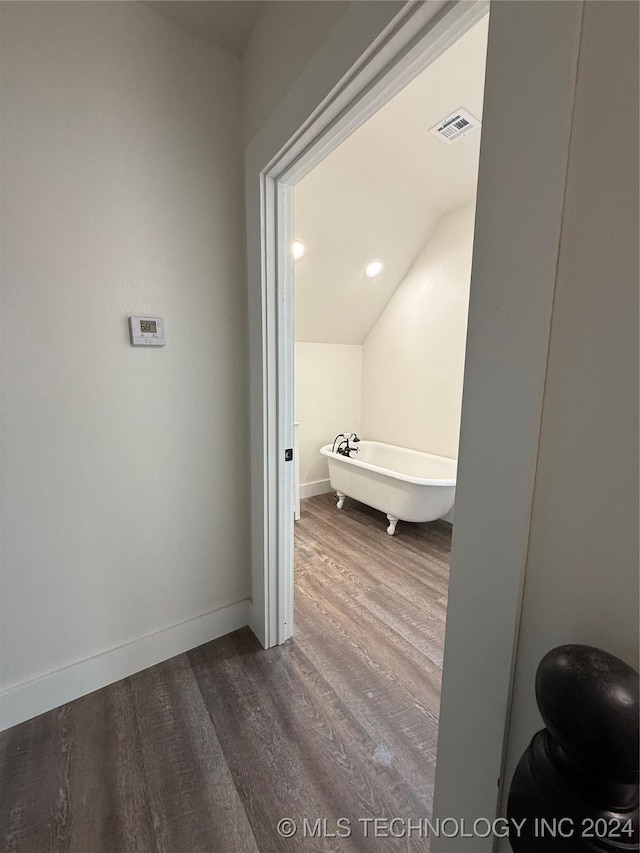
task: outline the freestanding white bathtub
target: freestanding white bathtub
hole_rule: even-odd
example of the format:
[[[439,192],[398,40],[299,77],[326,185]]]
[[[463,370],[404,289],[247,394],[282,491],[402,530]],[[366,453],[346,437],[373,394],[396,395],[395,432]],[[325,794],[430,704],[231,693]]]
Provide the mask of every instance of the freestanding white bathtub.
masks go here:
[[[387,514],[389,522],[387,533],[393,536],[398,521],[423,522],[435,520],[447,514],[454,506],[457,465],[457,459],[430,454],[383,443],[363,440],[353,446],[359,450],[349,458],[333,452],[331,443],[322,447],[320,453],[328,458],[329,472],[331,487],[337,491],[337,508],[342,509],[346,495]]]

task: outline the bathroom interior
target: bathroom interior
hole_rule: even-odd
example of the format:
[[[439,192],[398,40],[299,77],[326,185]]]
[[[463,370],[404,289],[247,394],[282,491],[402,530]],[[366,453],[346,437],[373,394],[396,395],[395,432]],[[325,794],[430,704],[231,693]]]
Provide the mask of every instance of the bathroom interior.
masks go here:
[[[487,14],[351,135],[296,185],[294,198],[296,495],[295,522],[295,641],[341,683],[342,695],[351,695],[354,711],[373,719],[385,735],[378,760],[383,765],[403,760],[409,765],[420,757],[420,779],[434,776],[441,674],[455,490],[447,488],[452,500],[412,522],[392,517],[376,481],[370,487],[370,502],[335,484],[334,452],[348,438],[351,459],[370,463],[372,448],[385,457],[375,467],[387,468],[385,444],[434,456],[400,464],[399,470],[418,478],[440,477],[455,485],[461,410],[488,24]],[[416,804],[429,810],[431,791],[421,783],[425,801]],[[408,484],[392,477],[390,489],[393,493]],[[423,466],[434,458],[439,473]]]

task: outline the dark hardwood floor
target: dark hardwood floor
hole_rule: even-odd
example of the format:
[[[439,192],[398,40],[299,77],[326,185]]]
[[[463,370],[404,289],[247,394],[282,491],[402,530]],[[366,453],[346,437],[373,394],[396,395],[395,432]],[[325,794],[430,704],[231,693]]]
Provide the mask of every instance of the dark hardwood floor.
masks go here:
[[[249,629],[242,629],[6,731],[0,735],[0,849],[8,853],[148,853],[281,853],[285,851],[427,851],[424,832],[397,821],[390,831],[370,818],[420,819],[431,816],[451,527],[443,522],[415,525],[399,523],[395,538],[386,535],[384,515],[348,499],[342,512],[336,509],[333,494],[303,500],[301,520],[296,524],[296,636],[282,647],[263,651]],[[285,816],[294,819],[299,831],[289,839],[278,834],[277,823]],[[327,819],[316,827],[326,838],[303,836],[321,818]]]

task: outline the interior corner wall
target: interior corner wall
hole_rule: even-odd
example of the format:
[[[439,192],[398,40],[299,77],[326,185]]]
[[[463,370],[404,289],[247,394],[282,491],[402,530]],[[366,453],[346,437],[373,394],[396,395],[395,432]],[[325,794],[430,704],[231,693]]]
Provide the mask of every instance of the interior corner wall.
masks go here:
[[[363,437],[450,457],[457,457],[463,381],[474,222],[474,202],[470,202],[444,216],[432,231],[419,255],[365,340],[363,347],[362,413]]]
[[[2,3],[2,530],[1,695],[5,727],[248,622],[249,566],[246,295],[243,285],[241,87],[240,61],[173,26],[141,3]],[[127,317],[138,313],[166,317],[167,347],[142,350],[129,344]]]
[[[295,417],[299,424],[300,482],[303,487],[316,483],[320,489],[329,477],[327,460],[319,452],[322,446],[331,442],[339,432],[361,432],[361,402],[362,346],[356,345],[295,342]]]
[[[534,695],[536,666],[547,651],[563,643],[582,643],[602,648],[638,668],[639,624],[638,388],[639,384],[638,304],[638,102],[638,5],[624,2],[585,3],[583,25],[545,394],[510,726],[508,731],[506,777],[509,783],[517,762],[535,732],[543,727]],[[628,132],[612,135],[609,130],[623,111],[628,117]]]
[[[311,2],[303,0],[271,0],[264,4],[254,26],[244,57],[244,134],[246,143],[250,141],[277,105],[282,95],[292,84],[319,46],[339,20],[353,0],[326,0]]]

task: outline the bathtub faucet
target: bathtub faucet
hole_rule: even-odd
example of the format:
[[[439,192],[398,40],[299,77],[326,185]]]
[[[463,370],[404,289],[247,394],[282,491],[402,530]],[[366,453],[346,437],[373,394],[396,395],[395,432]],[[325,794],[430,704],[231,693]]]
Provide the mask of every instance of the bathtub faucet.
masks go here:
[[[351,433],[347,434],[339,434],[334,441],[334,448],[339,437],[343,439],[338,445],[336,451],[339,454],[350,458],[351,454],[359,452],[359,448],[351,446],[349,442],[353,442],[353,444],[359,443],[360,440],[356,433]]]

